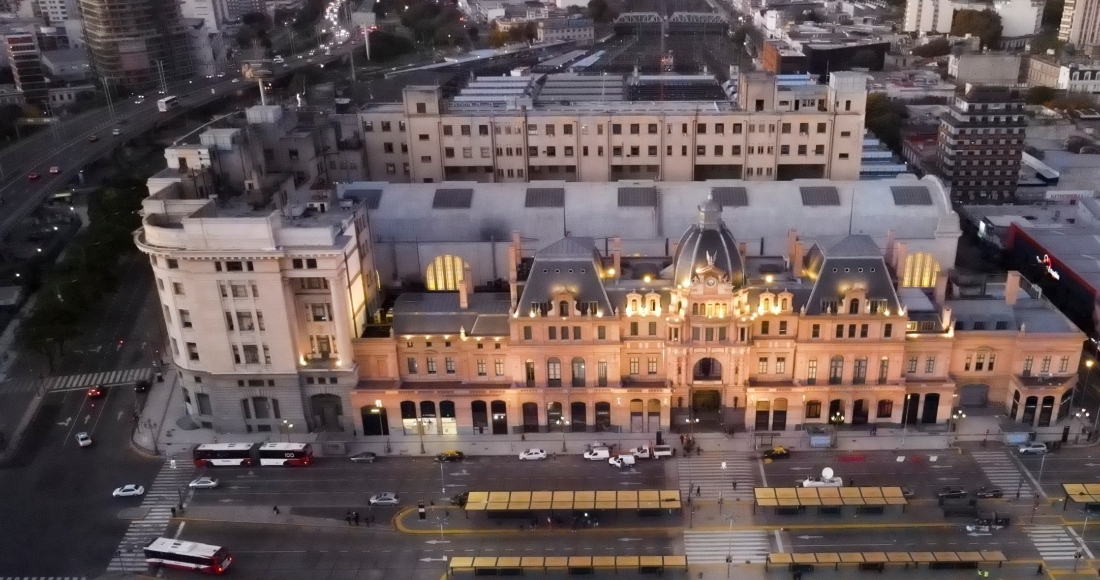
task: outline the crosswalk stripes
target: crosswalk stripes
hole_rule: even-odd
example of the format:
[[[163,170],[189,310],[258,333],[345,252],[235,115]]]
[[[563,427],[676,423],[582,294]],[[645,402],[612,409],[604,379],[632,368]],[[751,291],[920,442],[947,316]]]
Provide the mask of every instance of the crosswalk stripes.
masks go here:
[[[145,569],[146,563],[141,549],[152,540],[163,536],[170,521],[172,508],[179,502],[179,494],[194,474],[193,466],[185,464],[174,470],[166,463],[153,482],[147,489],[141,507],[148,510],[144,518],[132,521],[118,548],[118,552],[108,565],[107,572],[139,571]]]
[[[28,378],[9,379],[0,383],[0,393],[19,393],[34,392],[40,388],[44,391],[61,391],[78,389],[98,385],[112,385],[133,383],[139,380],[150,380],[153,375],[153,369],[148,367],[110,371],[48,377],[42,379]]]
[[[770,551],[770,543],[767,531],[761,530],[711,531],[701,531],[685,530],[684,535],[684,548],[689,564],[700,564],[726,563],[727,556],[731,557],[733,562],[738,564],[749,563],[764,563]]]
[[[1016,490],[1020,489],[1020,498],[1029,498],[1034,497],[1034,492],[1030,482],[1026,480],[1015,462],[1003,451],[976,451],[971,454],[979,467],[991,482],[993,486],[1001,489],[1006,497],[1011,496],[1015,497]],[[1023,486],[1020,485],[1023,478]]]
[[[744,452],[723,451],[725,452],[708,452],[678,459],[678,475],[681,493],[702,499],[717,500],[720,492],[724,500],[752,501],[758,468],[755,460],[747,459]],[[701,496],[694,496],[695,487],[700,488]],[[737,490],[733,488],[733,482],[737,482]],[[722,468],[723,462],[727,468]]]
[[[1073,560],[1078,549],[1078,545],[1074,538],[1070,535],[1064,526],[1056,525],[1035,525],[1026,528],[1026,532],[1042,559],[1047,561],[1056,560]]]

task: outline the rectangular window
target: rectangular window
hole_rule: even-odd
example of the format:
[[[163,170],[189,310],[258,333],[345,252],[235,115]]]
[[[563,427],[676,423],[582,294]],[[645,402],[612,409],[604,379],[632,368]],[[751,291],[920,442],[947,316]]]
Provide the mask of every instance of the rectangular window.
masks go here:
[[[866,338],[868,337],[869,329],[869,325],[867,324],[861,324],[860,327],[860,338]]]
[[[914,356],[909,358],[907,362],[907,373],[912,374],[917,372],[918,358]]]
[[[932,374],[935,372],[936,362],[936,357],[932,356],[928,356],[926,359],[924,372],[927,374]],[[913,373],[916,371],[914,363]],[[913,361],[915,362],[915,357]]]
[[[835,337],[838,338],[843,338],[844,336],[844,325],[839,323],[836,327]]]
[[[606,327],[602,325],[597,327],[597,340],[606,340]]]
[[[455,374],[455,360],[451,357],[445,357],[445,372],[448,374]],[[483,366],[484,361],[480,361]],[[484,375],[484,372],[479,373]]]
[[[1028,377],[1031,374],[1033,365],[1033,357],[1029,356],[1025,358],[1023,368],[1023,374]]]
[[[822,134],[827,132],[827,124],[825,123],[817,123],[817,132],[818,134]]]
[[[820,338],[820,330],[821,324],[813,324],[811,327],[811,338]]]
[[[257,345],[251,345],[247,344],[242,347],[244,355],[244,364],[259,364],[259,350]]]
[[[407,367],[408,373],[413,375],[418,374],[418,360],[414,357],[407,357]]]
[[[557,327],[553,326],[549,326],[551,327],[548,327],[548,339],[551,340],[556,340],[557,338]]]
[[[569,340],[570,336],[569,331],[569,327],[567,326],[562,326],[561,329],[560,335],[562,340]]]
[[[183,284],[178,282],[173,282],[172,284],[174,295],[185,295]]]
[[[821,403],[818,401],[808,401],[806,404],[805,413],[807,419],[819,419],[821,416]]]
[[[892,323],[887,323],[884,325],[883,334],[884,338],[890,338],[892,335]]]
[[[250,331],[254,330],[253,318],[251,312],[238,312],[237,315],[238,328],[242,331]]]
[[[638,336],[639,332],[639,327],[638,322],[632,322],[634,321],[630,322],[630,336]]]
[[[496,359],[494,363],[494,368],[495,376],[500,377],[504,376],[504,363],[503,359]]]
[[[426,357],[426,370],[427,374],[436,374],[436,366],[434,357]]]
[[[1064,356],[1060,358],[1059,373],[1066,373],[1068,370],[1069,358],[1068,356]]]
[[[769,362],[767,357],[759,357],[758,362],[758,374],[763,375],[768,374],[768,364]]]
[[[1050,373],[1050,367],[1052,356],[1044,356],[1042,360],[1041,367],[1041,371],[1039,372],[1046,373]]]
[[[639,358],[635,357],[631,357],[629,360],[629,375],[638,375],[640,371],[640,365]]]
[[[994,370],[994,363],[997,355],[990,353],[989,358],[987,370],[991,372]]]
[[[186,344],[186,352],[187,350],[189,360],[194,361],[199,361],[199,355],[196,343],[188,342]]]
[[[808,361],[807,372],[807,379],[808,383],[812,385],[816,383],[817,367],[817,359],[811,359]]]
[[[657,326],[657,322],[648,322],[648,336],[656,336],[658,330]]]
[[[768,335],[770,331],[770,322],[768,321],[762,321],[760,327],[761,331],[761,335]]]
[[[487,376],[487,367],[485,359],[477,359],[476,364],[477,372],[478,376]]]
[[[658,357],[649,357],[647,363],[647,371],[650,376],[658,374]]]
[[[971,370],[972,362],[973,359],[972,355],[967,355],[964,362],[964,371],[969,371]]]
[[[975,364],[975,371],[983,371],[985,364],[985,354],[980,352],[977,356]]]
[[[581,340],[581,327],[579,326],[574,326],[572,327],[573,331],[573,335],[572,336],[573,340]]]
[[[192,323],[189,312],[188,310],[179,309],[179,317],[181,324],[183,328],[192,328]]]
[[[779,335],[786,335],[787,333],[788,325],[787,321],[779,321]]]
[[[892,417],[892,411],[893,401],[889,400],[880,400],[878,404],[877,413],[877,418],[883,419]]]
[[[855,324],[851,324],[849,325],[848,326],[848,338],[855,338],[856,334],[856,326]]]

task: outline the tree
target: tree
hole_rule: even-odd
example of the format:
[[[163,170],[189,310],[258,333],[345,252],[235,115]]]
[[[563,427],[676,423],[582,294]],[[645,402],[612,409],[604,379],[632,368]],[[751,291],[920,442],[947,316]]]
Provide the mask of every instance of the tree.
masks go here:
[[[951,36],[963,36],[970,34],[979,38],[983,48],[996,48],[999,43],[1002,31],[1001,16],[992,10],[984,10],[962,9],[955,12],[951,30]]]
[[[1028,89],[1025,95],[1025,100],[1028,104],[1035,105],[1041,105],[1051,101],[1057,96],[1058,91],[1050,87],[1042,86],[1036,86]]]
[[[883,94],[876,93],[868,95],[866,106],[865,126],[893,151],[897,153],[901,152],[901,129],[908,114],[904,104],[893,101]]]
[[[241,16],[241,20],[242,24],[252,27],[258,30],[270,30],[272,27],[272,21],[265,12],[250,12]]]
[[[926,58],[933,58],[950,54],[951,48],[950,42],[946,39],[942,38],[938,38],[930,42],[912,49],[911,53],[915,56]]]

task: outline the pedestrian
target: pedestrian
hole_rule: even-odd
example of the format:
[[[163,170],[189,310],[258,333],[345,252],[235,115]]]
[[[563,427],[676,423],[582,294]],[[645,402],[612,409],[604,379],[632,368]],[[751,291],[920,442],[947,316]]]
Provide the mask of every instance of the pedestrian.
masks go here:
[[[680,434],[679,438],[681,443],[681,445],[683,445],[685,441],[685,438],[683,434]]]
[[[346,513],[345,519],[348,525],[351,526],[352,524],[352,513],[349,509]]]
[[[275,515],[279,515],[280,513],[280,511],[277,505],[273,507],[273,512]]]
[[[1039,563],[1037,568],[1036,575],[1042,575],[1044,571],[1043,563]],[[1100,570],[1098,570],[1098,575],[1100,575]]]
[[[429,503],[431,507],[434,507],[434,500],[430,500]]]
[[[851,478],[849,480],[849,487],[854,487],[854,480],[855,479]]]
[[[738,485],[736,481],[733,481],[732,484],[733,490],[736,491]]]
[[[371,524],[370,519],[365,517],[363,520],[366,527],[370,527]]]
[[[360,517],[357,511],[353,513],[353,517],[354,525],[358,526],[360,522]]]
[[[701,486],[697,486],[696,489],[696,497],[701,497]]]
[[[173,505],[171,508],[171,515],[174,519],[176,517],[177,513],[176,509]]]
[[[372,523],[375,522],[376,518],[376,516],[372,515],[370,516],[370,520]]]
[[[701,447],[696,447],[696,452],[697,456],[701,455]]]
[[[525,434],[522,434],[521,432],[521,441],[526,441]]]

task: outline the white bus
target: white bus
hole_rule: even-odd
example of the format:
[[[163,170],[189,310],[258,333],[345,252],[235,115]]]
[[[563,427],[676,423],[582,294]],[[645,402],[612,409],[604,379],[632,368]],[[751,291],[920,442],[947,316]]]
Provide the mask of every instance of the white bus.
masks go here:
[[[158,100],[157,104],[159,112],[166,112],[181,105],[178,96],[169,96]]]
[[[218,443],[214,444],[200,444],[193,451],[193,458],[195,466],[249,466],[254,465],[253,451],[257,444],[251,443]]]
[[[224,547],[210,545],[167,538],[157,538],[144,547],[144,553],[148,566],[152,569],[164,567],[186,570],[194,570],[214,574],[220,574],[225,572],[232,562],[232,558]]]
[[[291,443],[266,443],[259,447],[259,457],[260,465],[309,466],[314,460],[311,444]]]

